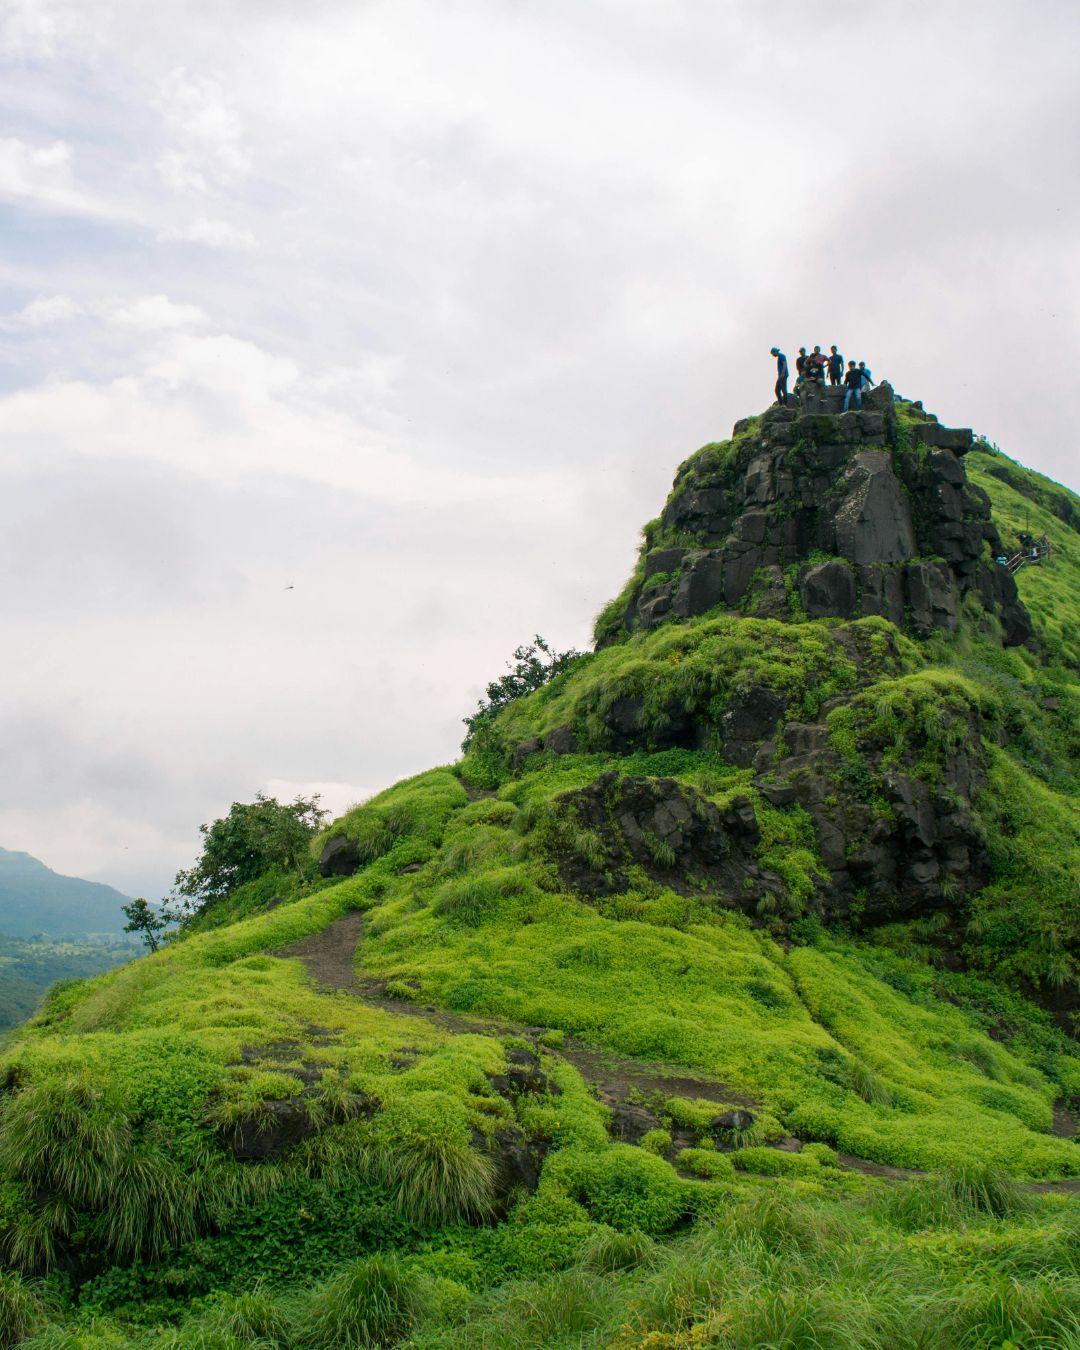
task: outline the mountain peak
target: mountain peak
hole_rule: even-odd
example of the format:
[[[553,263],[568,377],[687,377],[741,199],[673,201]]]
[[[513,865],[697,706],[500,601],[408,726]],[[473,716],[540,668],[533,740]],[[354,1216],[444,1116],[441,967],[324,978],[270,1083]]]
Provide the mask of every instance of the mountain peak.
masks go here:
[[[673,619],[688,619],[720,606],[752,616],[785,619],[883,617],[917,637],[956,630],[965,601],[998,619],[1003,644],[1020,645],[1032,635],[1031,623],[1008,567],[996,561],[1008,553],[992,517],[987,493],[967,480],[963,457],[974,442],[971,430],[944,427],[918,403],[899,399],[885,382],[865,396],[861,410],[842,411],[842,389],[809,389],[759,415],[738,421],[729,440],[704,446],[681,465],[661,516],[646,527],[639,562],[623,593],[602,612],[595,631],[598,648]]]

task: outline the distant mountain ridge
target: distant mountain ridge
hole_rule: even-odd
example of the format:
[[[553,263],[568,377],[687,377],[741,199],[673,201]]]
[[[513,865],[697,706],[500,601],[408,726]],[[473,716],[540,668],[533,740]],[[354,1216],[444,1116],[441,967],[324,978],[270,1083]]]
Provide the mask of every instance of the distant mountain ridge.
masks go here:
[[[122,932],[124,922],[121,906],[130,898],[111,886],[57,873],[28,853],[0,848],[0,932],[20,938],[37,933],[59,936]]]

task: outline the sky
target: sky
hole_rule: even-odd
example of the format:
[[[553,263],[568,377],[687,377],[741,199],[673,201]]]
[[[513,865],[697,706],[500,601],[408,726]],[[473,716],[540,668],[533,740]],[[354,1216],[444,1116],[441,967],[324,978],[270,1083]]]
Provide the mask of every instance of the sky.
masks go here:
[[[334,811],[457,754],[463,719],[517,645],[539,632],[559,648],[588,645],[592,619],[631,570],[641,524],[658,513],[680,460],[772,400],[771,345],[837,344],[952,425],[970,425],[1025,463],[1078,488],[1073,387],[1080,289],[1079,6],[1054,0],[829,4],[703,0],[184,0],[0,0],[0,846],[31,852],[53,867],[156,899],[199,852],[198,826],[263,790],[284,799],[318,790]]]

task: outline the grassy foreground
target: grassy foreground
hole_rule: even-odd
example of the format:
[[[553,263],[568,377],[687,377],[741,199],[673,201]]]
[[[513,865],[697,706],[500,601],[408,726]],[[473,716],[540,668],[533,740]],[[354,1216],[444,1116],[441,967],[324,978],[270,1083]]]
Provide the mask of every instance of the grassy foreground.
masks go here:
[[[363,866],[347,881],[302,884],[276,876],[237,892],[176,943],[119,971],[59,988],[0,1057],[0,1346],[77,1347],[583,1346],[1080,1346],[1080,1228],[1074,1191],[1032,1184],[1080,1177],[1080,1148],[1055,1130],[1055,1106],[1080,1105],[1080,1055],[1047,1010],[1075,987],[1080,616],[1080,541],[1033,474],[983,451],[969,457],[1002,525],[1051,534],[1061,553],[1055,571],[1021,573],[1040,648],[1003,650],[975,612],[954,640],[912,643],[882,621],[787,623],[716,614],[607,647],[506,711],[470,756],[397,785],[330,826],[358,843]],[[824,718],[845,771],[872,800],[879,756],[932,780],[953,748],[958,718],[977,710],[988,774],[976,807],[990,853],[991,881],[954,913],[864,932],[823,929],[814,902],[825,875],[809,818],[797,805],[775,806],[715,749],[659,749],[673,707],[718,719],[741,682],[765,683],[789,701],[791,721]],[[639,869],[624,890],[587,900],[564,882],[564,860],[595,857],[600,841],[567,823],[558,800],[610,771],[676,781],[723,809],[745,797],[760,829],[756,861],[781,881],[779,898],[748,913],[722,905],[709,887]],[[354,988],[319,987],[286,945],[338,931],[361,913]],[[656,1066],[654,1087],[615,1094],[656,1121],[635,1145],[617,1139],[586,1046],[613,1080],[629,1060]],[[642,746],[628,753],[607,742],[610,707],[630,694],[644,707]],[[235,1145],[291,1113],[305,1127],[291,1146],[258,1159]],[[542,1163],[537,1189],[504,1187],[498,1161],[508,1142]],[[511,748],[573,724],[581,753],[536,752],[515,765]],[[749,1101],[755,1120],[745,1130],[717,1126],[718,1112]],[[505,1087],[522,1058],[539,1063],[527,1089]]]

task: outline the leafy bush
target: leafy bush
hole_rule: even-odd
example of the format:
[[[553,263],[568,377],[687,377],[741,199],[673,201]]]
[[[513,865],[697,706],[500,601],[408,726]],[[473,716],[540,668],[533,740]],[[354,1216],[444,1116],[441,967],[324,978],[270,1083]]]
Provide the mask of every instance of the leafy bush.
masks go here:
[[[252,804],[234,802],[225,817],[199,827],[204,840],[201,855],[192,867],[178,872],[174,885],[176,894],[197,909],[222,900],[236,888],[279,866],[294,872],[302,872],[310,866],[309,846],[326,814],[319,806],[318,794],[309,799],[298,796],[293,803],[284,804],[259,792]]]
[[[511,703],[541,688],[570,667],[583,654],[573,649],[558,653],[538,634],[532,644],[519,646],[513,654],[513,665],[508,664],[508,673],[487,685],[485,699],[480,700],[475,714],[463,720],[468,730],[461,748],[466,752],[483,741],[485,732],[493,723],[500,712]]]
[[[590,1212],[597,1220],[623,1232],[636,1231],[653,1234],[669,1231],[685,1214],[687,1207],[684,1185],[669,1164],[656,1156],[630,1146],[615,1146],[605,1154],[588,1156],[580,1161],[576,1176],[577,1192]]]
[[[677,1166],[698,1176],[711,1180],[729,1179],[734,1177],[734,1167],[731,1156],[711,1149],[689,1148],[682,1151],[676,1159]]]

